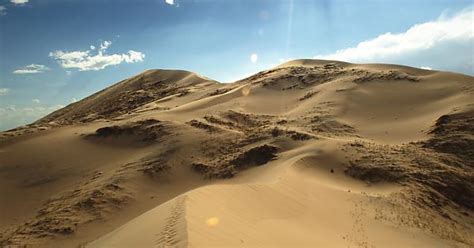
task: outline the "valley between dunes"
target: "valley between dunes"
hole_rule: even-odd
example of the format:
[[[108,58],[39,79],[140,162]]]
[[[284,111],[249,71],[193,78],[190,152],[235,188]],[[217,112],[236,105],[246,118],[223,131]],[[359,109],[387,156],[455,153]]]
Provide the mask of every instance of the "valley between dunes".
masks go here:
[[[55,112],[29,125],[0,133],[0,246],[9,247],[474,247],[474,78],[466,75],[385,64],[353,64],[335,61],[311,60],[294,60],[233,83],[223,84],[191,72],[176,70],[149,70],[120,82]]]

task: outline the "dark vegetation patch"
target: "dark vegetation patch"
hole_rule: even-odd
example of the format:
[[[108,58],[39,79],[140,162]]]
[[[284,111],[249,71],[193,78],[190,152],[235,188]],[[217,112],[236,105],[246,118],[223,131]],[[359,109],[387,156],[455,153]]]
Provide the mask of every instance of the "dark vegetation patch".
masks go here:
[[[226,127],[227,128],[236,130],[241,131],[250,132],[261,131],[259,129],[263,128],[269,125],[274,118],[274,116],[266,115],[261,115],[241,113],[233,110],[230,110],[219,114],[219,116],[209,115],[203,118],[210,123]]]
[[[188,89],[183,89],[177,92],[177,97],[183,97],[191,93],[192,92]]]
[[[346,174],[365,181],[369,183],[390,182],[397,183],[407,186],[413,189],[417,192],[412,199],[415,203],[424,208],[428,207],[436,210],[442,213],[443,207],[448,206],[460,207],[474,211],[474,172],[471,166],[458,157],[448,154],[434,152],[429,149],[425,149],[416,144],[402,145],[397,146],[389,145],[380,145],[372,143],[363,143],[359,142],[356,144],[352,143],[344,148],[357,153],[349,162],[349,166],[345,170]]]
[[[208,164],[200,163],[191,163],[191,168],[196,172],[200,174],[204,175],[204,178],[209,179],[223,179],[230,178],[234,177],[237,172],[232,167],[228,166],[217,166]]]
[[[351,126],[341,122],[329,116],[323,115],[318,115],[313,117],[310,121],[309,126],[313,132],[326,134],[327,135],[332,135],[336,136],[343,135],[351,135],[355,134],[355,129]]]
[[[350,71],[341,66],[329,62],[328,64],[311,66],[290,66],[273,69],[261,72],[240,81],[247,81],[254,85],[259,84],[265,87],[275,87],[282,90],[303,89],[315,85],[329,82],[337,77],[349,75]]]
[[[263,145],[244,150],[236,154],[228,154],[222,159],[212,161],[212,160],[205,163],[196,162],[191,164],[191,167],[194,171],[204,175],[204,177],[208,179],[219,178],[230,178],[234,176],[240,171],[253,167],[263,165],[276,158],[277,156],[278,148],[270,145],[265,144]]]
[[[204,116],[204,119],[210,123],[213,123],[218,125],[230,127],[234,127],[236,126],[233,122],[224,120],[221,118],[211,115],[206,115],[208,116]]]
[[[465,160],[470,167],[474,167],[474,110],[469,110],[464,112],[450,114],[441,116],[435,123],[431,130],[429,132],[432,136],[431,138],[421,144],[426,148],[430,148],[439,152],[447,153],[455,155]]]
[[[130,195],[120,184],[120,180],[111,178],[104,181],[98,180],[102,178],[102,172],[95,172],[85,183],[77,186],[72,190],[66,192],[56,197],[50,199],[39,209],[38,209],[34,218],[4,232],[0,240],[0,246],[5,247],[11,246],[15,248],[17,244],[28,247],[33,247],[40,246],[41,240],[67,236],[74,234],[79,226],[97,220],[104,219],[111,212],[116,211],[124,206],[132,199]],[[32,243],[24,243],[27,241]]]
[[[123,173],[125,171],[138,171],[154,179],[158,178],[163,175],[165,175],[170,172],[175,162],[174,160],[178,160],[182,157],[176,155],[179,150],[173,143],[176,141],[172,140],[169,140],[165,143],[159,144],[168,149],[158,151],[148,155],[138,160],[128,163],[122,165],[118,171],[119,173]]]
[[[129,140],[133,142],[148,143],[156,141],[168,134],[163,123],[161,121],[153,119],[144,120],[135,122],[127,123],[123,125],[116,125],[104,127],[97,129],[95,133],[84,136],[88,139],[99,141],[103,141],[121,139],[125,139]]]
[[[365,70],[354,70],[353,73],[356,77],[352,80],[356,83],[361,83],[375,81],[404,81],[417,82],[421,80],[417,77],[404,72],[393,70],[391,70],[383,72],[372,72]]]
[[[274,146],[264,145],[255,147],[248,150],[239,155],[229,163],[239,170],[244,169],[255,166],[259,166],[265,164],[269,161],[275,159],[278,148]]]
[[[143,173],[152,177],[154,177],[163,174],[161,173],[169,172],[171,168],[170,164],[165,160],[161,157],[158,157],[154,158],[146,158],[139,161],[138,170],[138,171],[142,171]]]
[[[274,127],[271,131],[271,135],[274,137],[278,137],[283,135],[289,137],[293,140],[298,141],[304,141],[317,138],[313,135],[309,134],[293,130],[282,129],[277,127]]]
[[[372,167],[360,166],[360,163],[354,162],[350,162],[350,165],[345,169],[345,173],[355,178],[361,179],[361,180],[372,183],[387,182],[399,182],[406,177],[405,170],[396,165],[388,165],[376,166]]]
[[[307,92],[303,97],[299,98],[299,101],[303,101],[311,98],[319,92],[315,91],[309,91],[311,92]]]
[[[192,119],[194,120],[192,120],[186,123],[189,125],[196,128],[205,130],[211,133],[214,132],[221,130],[219,128],[208,124],[198,120]]]
[[[297,141],[303,141],[317,138],[316,136],[310,133],[288,129],[288,127],[283,127],[290,122],[287,120],[283,120],[276,116],[268,115],[246,114],[230,110],[216,116],[212,115],[205,116],[204,118],[207,122],[211,123],[219,128],[219,126],[228,129],[240,131],[246,136],[246,141],[250,143],[253,140],[257,140],[268,139],[274,137],[285,136]]]
[[[217,89],[209,93],[208,96],[212,96],[221,95],[226,93],[232,90],[234,88],[220,88],[218,89]]]
[[[285,86],[281,89],[284,91],[298,88],[299,89],[300,87],[298,83],[297,83],[287,86]]]
[[[224,117],[239,126],[246,127],[253,127],[258,125],[261,123],[251,114],[242,113],[231,110],[223,114]]]

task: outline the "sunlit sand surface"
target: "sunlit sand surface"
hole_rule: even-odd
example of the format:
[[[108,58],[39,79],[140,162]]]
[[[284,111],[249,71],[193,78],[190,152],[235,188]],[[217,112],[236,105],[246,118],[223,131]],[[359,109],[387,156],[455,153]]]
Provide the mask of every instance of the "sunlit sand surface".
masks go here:
[[[394,65],[373,64],[369,65],[317,60],[295,60],[230,84],[223,84],[187,71],[163,70],[148,70],[47,116],[32,125],[0,134],[0,245],[23,245],[51,247],[403,247],[473,247],[474,181],[472,174],[473,151],[474,77],[454,73],[433,71]]]

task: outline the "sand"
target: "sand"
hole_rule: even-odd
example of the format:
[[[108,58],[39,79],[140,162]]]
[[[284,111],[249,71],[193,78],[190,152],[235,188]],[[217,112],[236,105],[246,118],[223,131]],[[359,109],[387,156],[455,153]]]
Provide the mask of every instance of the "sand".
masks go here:
[[[191,72],[166,70],[148,70],[57,111],[27,126],[0,133],[0,242],[1,246],[64,247],[472,247],[474,227],[474,78],[456,73],[423,70],[404,66],[379,64],[353,64],[335,61],[294,60],[230,84],[223,84]]]

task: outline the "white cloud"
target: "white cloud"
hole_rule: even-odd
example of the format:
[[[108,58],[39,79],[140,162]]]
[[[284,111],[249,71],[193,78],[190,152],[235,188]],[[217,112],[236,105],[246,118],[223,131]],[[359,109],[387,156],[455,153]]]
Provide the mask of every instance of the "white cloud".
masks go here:
[[[10,91],[10,89],[6,88],[0,88],[0,96],[3,96],[7,95]]]
[[[423,66],[419,68],[422,68],[420,69],[428,70],[432,70],[432,68],[430,67]]]
[[[90,44],[90,49],[93,50],[95,50],[95,46],[91,45]]]
[[[351,62],[379,62],[415,65],[423,64],[438,69],[452,70],[474,74],[473,54],[474,52],[474,8],[470,7],[449,18],[442,16],[436,20],[415,25],[410,28],[405,32],[396,34],[388,33],[382,34],[375,38],[361,42],[354,47],[339,50],[332,54],[314,56],[318,59],[326,59],[339,60]]]
[[[250,60],[252,63],[256,63],[258,60],[258,54],[254,53],[250,55]]]
[[[100,46],[100,51],[104,51],[113,43],[110,41],[105,41],[101,43]]]
[[[29,0],[10,0],[10,2],[16,5],[21,5],[25,4],[29,2]]]
[[[48,70],[49,70],[49,68],[43,65],[37,64],[31,64],[20,68],[13,71],[14,74],[29,74],[42,73]]]
[[[6,7],[4,6],[0,6],[0,17],[2,15],[6,15]]]
[[[70,52],[58,51],[50,52],[48,55],[58,61],[60,65],[64,68],[75,68],[80,70],[78,71],[102,70],[108,66],[121,64],[122,62],[128,63],[132,63],[141,62],[145,58],[145,54],[130,49],[127,53],[106,55],[106,51],[112,43],[111,41],[105,41],[100,44],[97,54],[93,55],[91,50],[81,51],[74,51]]]
[[[174,4],[174,0],[165,0],[165,4],[166,3],[170,5],[173,5]]]
[[[32,99],[32,102],[36,103],[40,103],[40,100],[38,99]]]
[[[0,131],[9,129],[13,128],[30,123],[56,110],[64,107],[64,105],[45,106],[23,107],[17,107],[13,105],[6,107],[0,107],[0,120],[2,120],[0,123]]]

